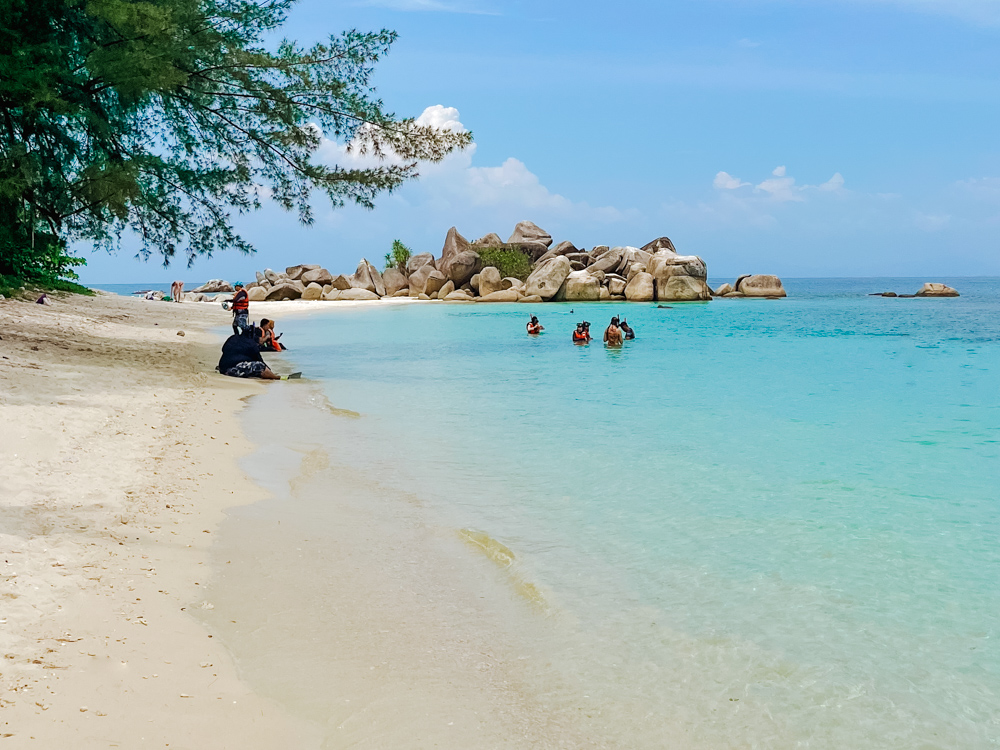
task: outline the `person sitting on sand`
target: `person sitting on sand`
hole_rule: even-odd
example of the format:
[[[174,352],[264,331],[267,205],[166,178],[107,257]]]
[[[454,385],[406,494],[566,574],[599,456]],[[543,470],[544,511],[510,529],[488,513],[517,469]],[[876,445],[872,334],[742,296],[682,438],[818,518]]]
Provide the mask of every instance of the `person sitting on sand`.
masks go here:
[[[635,340],[635,331],[628,324],[626,319],[623,319],[620,323],[619,327],[620,327],[624,335],[624,340]]]
[[[260,346],[260,351],[273,351],[278,352],[283,351],[288,348],[278,341],[282,334],[274,335],[274,321],[269,319],[263,318],[260,323],[260,328],[262,332],[262,336]]]
[[[260,356],[260,329],[248,327],[241,333],[232,335],[223,343],[222,354],[217,369],[222,374],[233,377],[248,378],[255,377],[270,380],[281,379],[266,364]]]
[[[576,330],[572,333],[572,339],[574,343],[586,343],[591,340],[588,325],[585,321],[577,324]]]
[[[623,341],[621,329],[618,327],[619,321],[618,317],[613,317],[609,325],[605,331],[603,339],[608,346],[614,347],[618,347],[622,346]]]
[[[233,325],[234,334],[238,335],[249,326],[249,298],[248,293],[245,289],[243,283],[238,281],[234,286],[236,292],[230,304],[234,316]]]
[[[170,294],[172,301],[176,302],[180,302],[182,301],[184,281],[174,281],[171,285]]]
[[[532,315],[529,322],[526,324],[527,333],[532,335],[536,335],[540,333],[544,328],[539,322],[536,316]]]

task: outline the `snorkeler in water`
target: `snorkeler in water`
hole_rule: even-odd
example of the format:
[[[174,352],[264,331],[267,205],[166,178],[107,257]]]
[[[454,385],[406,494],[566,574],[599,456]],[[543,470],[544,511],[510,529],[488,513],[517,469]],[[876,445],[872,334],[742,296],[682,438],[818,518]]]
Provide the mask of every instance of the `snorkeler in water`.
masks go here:
[[[526,325],[526,329],[528,334],[532,335],[536,335],[540,333],[545,328],[539,323],[537,316],[532,315],[529,322]]]
[[[629,326],[626,319],[622,319],[619,325],[624,335],[624,340],[635,340],[635,333],[634,329]]]
[[[574,343],[588,343],[591,339],[589,331],[589,323],[585,322],[578,323],[576,329],[571,336]]]

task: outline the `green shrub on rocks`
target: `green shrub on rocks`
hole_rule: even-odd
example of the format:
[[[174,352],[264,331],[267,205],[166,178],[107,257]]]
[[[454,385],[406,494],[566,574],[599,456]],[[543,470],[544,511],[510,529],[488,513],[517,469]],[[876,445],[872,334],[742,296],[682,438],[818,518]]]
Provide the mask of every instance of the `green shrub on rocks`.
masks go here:
[[[484,267],[491,266],[497,268],[500,273],[501,278],[512,277],[522,280],[526,280],[532,269],[531,259],[517,246],[505,245],[494,247],[478,247],[474,248],[481,258]]]
[[[384,256],[385,266],[383,271],[393,268],[404,270],[412,254],[411,249],[404,245],[399,239],[393,240],[392,250]]]

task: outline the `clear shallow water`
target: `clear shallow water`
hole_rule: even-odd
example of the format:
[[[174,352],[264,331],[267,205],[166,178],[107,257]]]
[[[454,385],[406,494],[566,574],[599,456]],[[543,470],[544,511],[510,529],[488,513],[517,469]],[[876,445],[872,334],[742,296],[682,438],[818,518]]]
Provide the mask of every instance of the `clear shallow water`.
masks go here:
[[[868,291],[915,292],[915,280],[788,280],[789,299],[777,301],[724,300],[659,309],[654,305],[496,305],[423,305],[353,310],[281,323],[297,367],[318,380],[331,404],[362,414],[317,433],[332,460],[420,502],[423,523],[481,532],[513,552],[514,562],[503,570],[526,610],[520,652],[545,655],[525,668],[524,687],[559,712],[573,706],[600,706],[587,731],[611,747],[992,747],[1000,742],[1000,496],[1000,280],[954,279],[962,298],[936,300],[867,298]],[[612,314],[626,315],[639,337],[619,351],[571,345],[570,330],[584,316],[599,334]],[[318,489],[299,503],[275,486],[281,514],[321,530],[342,520],[320,510]],[[534,311],[548,330],[538,338],[526,337],[523,324]]]

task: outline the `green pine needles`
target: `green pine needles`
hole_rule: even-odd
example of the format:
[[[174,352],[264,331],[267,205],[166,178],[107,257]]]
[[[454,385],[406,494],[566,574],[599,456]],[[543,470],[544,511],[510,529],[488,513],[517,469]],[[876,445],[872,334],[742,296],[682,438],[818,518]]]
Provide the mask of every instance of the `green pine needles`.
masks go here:
[[[416,176],[419,161],[437,161],[472,142],[471,134],[439,130],[388,113],[369,83],[374,66],[396,40],[396,33],[347,31],[309,49],[285,40],[272,52],[262,40],[278,31],[295,0],[5,0],[0,6],[0,225],[9,230],[0,240],[0,275],[30,274],[38,264],[24,248],[33,235],[35,254],[49,252],[64,276],[74,260],[65,254],[66,241],[87,240],[104,249],[118,249],[125,229],[139,235],[142,257],[159,256],[165,265],[179,255],[188,261],[229,248],[252,253],[252,245],[234,231],[230,217],[259,208],[265,195],[309,225],[313,220],[312,193],[320,190],[336,208],[350,202],[372,209],[375,197]],[[363,167],[345,168],[316,159],[325,138],[347,145],[358,155],[368,155]]]

